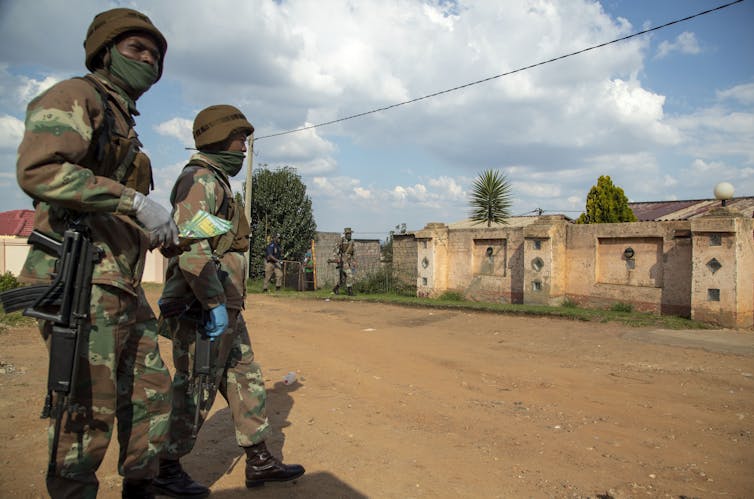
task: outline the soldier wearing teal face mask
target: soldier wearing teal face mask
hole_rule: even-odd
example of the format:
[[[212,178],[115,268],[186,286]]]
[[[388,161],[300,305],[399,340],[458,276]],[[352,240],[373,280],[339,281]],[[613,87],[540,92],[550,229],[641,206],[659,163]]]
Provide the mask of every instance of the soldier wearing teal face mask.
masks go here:
[[[173,382],[173,408],[171,413],[169,442],[161,454],[160,471],[152,486],[155,492],[173,497],[204,497],[209,494],[209,488],[196,482],[183,470],[180,459],[192,450],[196,439],[192,435],[198,395],[192,375],[197,327],[203,328],[205,334],[215,340],[214,374],[206,408],[210,408],[218,389],[231,410],[237,443],[246,453],[246,486],[253,487],[272,481],[294,480],[305,472],[301,465],[285,465],[269,452],[264,442],[270,431],[265,409],[266,391],[260,365],[256,363],[247,328],[241,313],[245,305],[250,225],[232,191],[229,179],[239,173],[243,166],[247,138],[255,130],[240,110],[230,105],[215,105],[202,110],[194,119],[193,132],[197,153],[193,155],[176,181],[171,196],[174,220],[179,226],[190,220],[200,209],[232,222],[231,229],[225,234],[192,244],[188,250],[170,258],[160,303],[166,312],[163,316],[161,333],[172,340],[176,371]],[[201,409],[198,424],[200,428],[207,415],[207,410]],[[186,310],[173,316],[166,310]]]
[[[123,497],[148,497],[148,484],[158,471],[157,453],[165,440],[169,409],[170,377],[157,348],[157,322],[145,298],[141,283],[147,249],[178,244],[177,229],[167,210],[147,197],[153,180],[149,158],[143,153],[135,130],[136,100],[160,78],[167,48],[166,40],[148,17],[132,9],[118,8],[95,15],[84,41],[86,67],[93,73],[58,83],[30,102],[27,109],[26,129],[18,151],[17,178],[20,187],[35,201],[35,230],[61,241],[65,230],[74,223],[85,227],[93,244],[102,251],[102,259],[93,267],[89,319],[91,326],[78,362],[76,394],[72,403],[81,409],[64,415],[56,457],[46,480],[51,497],[95,497],[99,488],[96,474],[117,423],[120,448],[118,470],[123,476]],[[50,284],[58,258],[32,246],[19,278],[27,284]],[[47,320],[40,325],[43,338],[49,342],[52,326]]]

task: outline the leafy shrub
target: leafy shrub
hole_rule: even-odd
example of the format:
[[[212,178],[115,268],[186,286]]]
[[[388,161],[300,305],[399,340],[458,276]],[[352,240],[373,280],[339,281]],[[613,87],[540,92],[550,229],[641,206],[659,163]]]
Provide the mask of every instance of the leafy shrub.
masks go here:
[[[368,274],[364,278],[359,280],[354,284],[354,288],[357,293],[364,294],[376,294],[391,293],[403,296],[415,296],[416,292],[416,287],[394,278],[391,267],[386,266]]]
[[[6,291],[12,289],[19,287],[21,285],[17,278],[9,271],[7,271],[0,276],[0,292]]]
[[[449,301],[458,301],[456,302],[464,301],[464,297],[460,292],[452,291],[447,291],[438,297],[438,300]]]
[[[610,311],[617,312],[632,312],[633,310],[633,305],[629,303],[617,302],[610,306]]]
[[[562,307],[567,308],[578,308],[578,303],[568,298],[565,298],[561,304]]]

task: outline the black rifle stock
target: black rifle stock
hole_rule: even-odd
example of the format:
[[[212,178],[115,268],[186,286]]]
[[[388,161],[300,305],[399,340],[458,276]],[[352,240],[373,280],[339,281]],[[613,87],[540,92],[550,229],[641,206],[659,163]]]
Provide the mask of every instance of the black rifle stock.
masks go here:
[[[47,394],[41,418],[55,417],[54,431],[47,473],[54,476],[63,413],[67,411],[69,423],[74,412],[79,412],[75,405],[76,379],[79,357],[83,342],[87,340],[90,312],[91,282],[94,265],[102,259],[102,250],[91,243],[87,230],[84,226],[75,225],[65,231],[62,243],[55,240],[37,231],[33,231],[27,242],[59,257],[52,283],[48,285],[37,285],[17,289],[1,294],[9,296],[11,310],[6,305],[6,296],[1,299],[6,312],[23,308],[23,315],[51,322]],[[53,393],[56,398],[53,409]]]
[[[213,371],[214,356],[212,339],[206,335],[205,327],[208,317],[208,312],[199,310],[198,300],[194,299],[189,303],[178,301],[159,302],[161,314],[163,318],[175,317],[196,323],[196,332],[192,374],[190,384],[190,392],[197,397],[196,406],[192,428],[192,437],[196,439],[199,429],[199,423],[202,409],[210,410],[209,403],[210,397],[205,395],[215,391],[215,385]]]
[[[210,410],[209,403],[211,398],[204,395],[214,392],[215,388],[213,372],[213,357],[212,348],[213,342],[211,338],[206,335],[204,328],[204,321],[197,328],[194,354],[193,377],[192,381],[194,393],[196,394],[197,398],[194,420],[192,427],[192,439],[198,436],[200,415],[202,409]]]

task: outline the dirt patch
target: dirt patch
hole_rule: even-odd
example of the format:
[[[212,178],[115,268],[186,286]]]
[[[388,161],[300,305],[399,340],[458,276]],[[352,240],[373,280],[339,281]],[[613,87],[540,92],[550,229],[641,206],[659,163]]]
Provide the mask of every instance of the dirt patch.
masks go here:
[[[246,311],[256,355],[264,370],[268,388],[268,412],[275,430],[269,447],[287,461],[304,464],[308,473],[295,483],[245,492],[242,453],[235,443],[231,418],[223,400],[219,398],[192,454],[183,461],[189,473],[213,489],[213,497],[236,497],[240,494],[263,498],[456,497],[754,497],[754,332],[684,332],[626,328],[620,325],[400,307],[345,301],[312,301],[254,294]],[[47,362],[44,346],[33,328],[17,328],[0,335],[0,437],[2,441],[0,483],[3,497],[44,497],[44,472],[46,465],[45,421],[38,419],[43,399]],[[115,468],[117,446],[114,439],[100,472],[101,498],[120,498],[120,479]],[[286,387],[281,380],[288,371],[297,371],[298,383]],[[169,344],[161,343],[163,357],[170,363]]]

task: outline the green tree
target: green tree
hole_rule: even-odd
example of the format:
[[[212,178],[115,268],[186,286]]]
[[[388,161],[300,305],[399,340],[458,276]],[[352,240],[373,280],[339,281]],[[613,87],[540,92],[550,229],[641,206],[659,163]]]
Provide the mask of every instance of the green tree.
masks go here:
[[[628,205],[628,198],[626,197],[622,188],[615,186],[609,176],[600,176],[596,185],[591,188],[586,200],[585,212],[580,215],[576,222],[581,224],[598,223],[609,223],[634,222],[638,220]]]
[[[480,223],[486,222],[488,228],[493,222],[506,224],[506,219],[510,217],[510,208],[512,203],[511,184],[505,175],[495,170],[486,170],[479,175],[472,186],[470,204],[472,209],[470,217],[472,221]]]
[[[251,224],[252,233],[250,243],[250,274],[253,278],[264,274],[264,255],[268,236],[278,233],[281,235],[281,246],[284,260],[302,261],[306,252],[311,246],[311,240],[315,237],[316,225],[313,215],[311,199],[306,193],[306,187],[294,168],[286,166],[272,171],[265,166],[254,171],[252,179]]]

